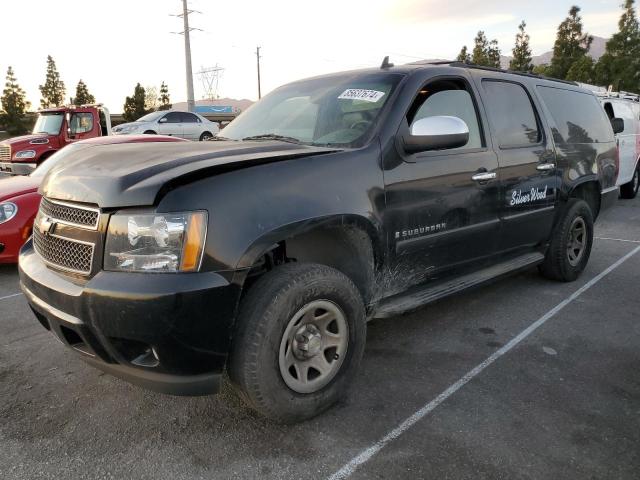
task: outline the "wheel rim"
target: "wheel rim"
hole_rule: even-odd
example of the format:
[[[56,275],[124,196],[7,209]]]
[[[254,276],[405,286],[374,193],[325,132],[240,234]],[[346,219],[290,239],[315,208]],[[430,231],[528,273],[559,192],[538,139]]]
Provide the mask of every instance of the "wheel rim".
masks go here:
[[[201,137],[202,141],[206,141],[212,138],[212,135],[204,134]]]
[[[313,393],[327,385],[335,376],[339,370],[344,360],[348,345],[349,332],[345,314],[335,303],[325,300],[316,300],[302,307],[290,320],[284,332],[279,349],[279,365],[281,376],[289,388],[298,393]]]
[[[573,220],[569,230],[569,238],[567,244],[567,252],[569,263],[574,267],[578,265],[582,259],[586,250],[587,230],[586,223],[582,217],[578,217]]]

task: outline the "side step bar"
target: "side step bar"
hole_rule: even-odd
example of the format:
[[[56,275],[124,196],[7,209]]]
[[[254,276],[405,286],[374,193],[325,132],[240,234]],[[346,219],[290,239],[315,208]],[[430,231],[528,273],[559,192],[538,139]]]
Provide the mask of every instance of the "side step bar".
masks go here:
[[[411,311],[448,296],[479,285],[486,283],[504,276],[540,263],[544,260],[544,255],[536,252],[520,256],[512,260],[495,265],[445,282],[427,285],[411,289],[407,292],[382,300],[374,312],[371,318],[387,318]]]

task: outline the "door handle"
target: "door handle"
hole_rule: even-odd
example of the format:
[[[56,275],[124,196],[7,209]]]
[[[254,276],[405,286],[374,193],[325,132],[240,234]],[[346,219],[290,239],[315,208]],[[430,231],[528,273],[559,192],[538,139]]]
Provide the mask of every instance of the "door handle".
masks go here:
[[[485,182],[496,178],[497,174],[494,172],[481,172],[475,174],[471,177],[473,181],[480,182]]]
[[[536,167],[538,171],[549,171],[555,169],[555,164],[553,163],[542,163],[544,164],[540,164]]]

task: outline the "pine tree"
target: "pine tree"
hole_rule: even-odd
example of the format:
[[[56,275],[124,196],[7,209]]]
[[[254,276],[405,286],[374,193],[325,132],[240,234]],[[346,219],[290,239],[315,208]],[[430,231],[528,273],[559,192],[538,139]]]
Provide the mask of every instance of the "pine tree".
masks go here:
[[[531,50],[529,46],[530,36],[525,32],[526,22],[523,20],[518,27],[519,31],[516,35],[515,45],[512,51],[513,58],[512,59],[509,66],[510,70],[524,72],[530,72],[533,70],[533,66],[531,62],[532,58]]]
[[[474,46],[471,57],[472,63],[483,66],[499,68],[500,66],[500,52],[497,40],[488,41],[484,32],[480,30],[474,40]]]
[[[586,83],[595,83],[595,63],[591,57],[587,55],[585,55],[573,63],[567,72],[566,79],[569,80]]]
[[[624,10],[619,21],[619,31],[612,36],[607,43],[605,52],[596,66],[596,82],[605,85],[613,85],[614,89],[635,92],[640,92],[640,27],[635,11],[634,0],[626,0],[623,6]]]
[[[579,15],[580,9],[578,6],[572,6],[566,19],[559,25],[553,51],[553,55],[549,70],[550,75],[556,78],[565,79],[572,64],[586,56],[594,38],[583,31],[582,19]]]
[[[501,68],[500,61],[501,51],[500,51],[497,40],[494,39],[489,42],[489,46],[487,50],[487,66],[495,68]]]
[[[91,104],[95,103],[95,97],[89,93],[87,85],[80,79],[76,88],[76,92],[74,97],[72,103],[79,106],[80,105]]]
[[[46,108],[59,106],[63,104],[66,92],[64,83],[60,78],[59,72],[57,70],[55,62],[50,55],[47,58],[46,78],[44,85],[40,85],[39,87],[42,97],[40,102],[42,108]]]
[[[462,48],[456,59],[457,61],[466,63],[470,63],[471,61],[471,56],[468,52],[467,46],[466,45],[462,47]]]
[[[13,70],[10,65],[7,70],[5,87],[2,94],[0,101],[3,111],[0,115],[0,120],[10,134],[14,135],[26,132],[26,128],[24,123],[26,110],[30,108],[30,104],[26,99],[26,95],[23,89],[19,86]]]
[[[124,107],[123,118],[127,121],[134,121],[148,113],[145,107],[145,89],[138,83],[136,84],[133,97],[126,97]]]
[[[168,87],[163,80],[160,88],[159,97],[160,105],[158,110],[167,110],[171,109],[172,105],[170,99],[170,95],[168,89]]]

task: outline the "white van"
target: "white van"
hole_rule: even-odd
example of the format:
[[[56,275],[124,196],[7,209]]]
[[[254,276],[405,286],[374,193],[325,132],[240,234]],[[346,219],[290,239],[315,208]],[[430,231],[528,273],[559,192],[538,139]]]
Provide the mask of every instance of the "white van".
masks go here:
[[[640,105],[638,96],[619,93],[600,97],[604,109],[610,119],[621,117],[624,121],[624,131],[615,135],[618,142],[620,163],[617,183],[620,187],[620,197],[628,199],[636,198],[640,183]]]

